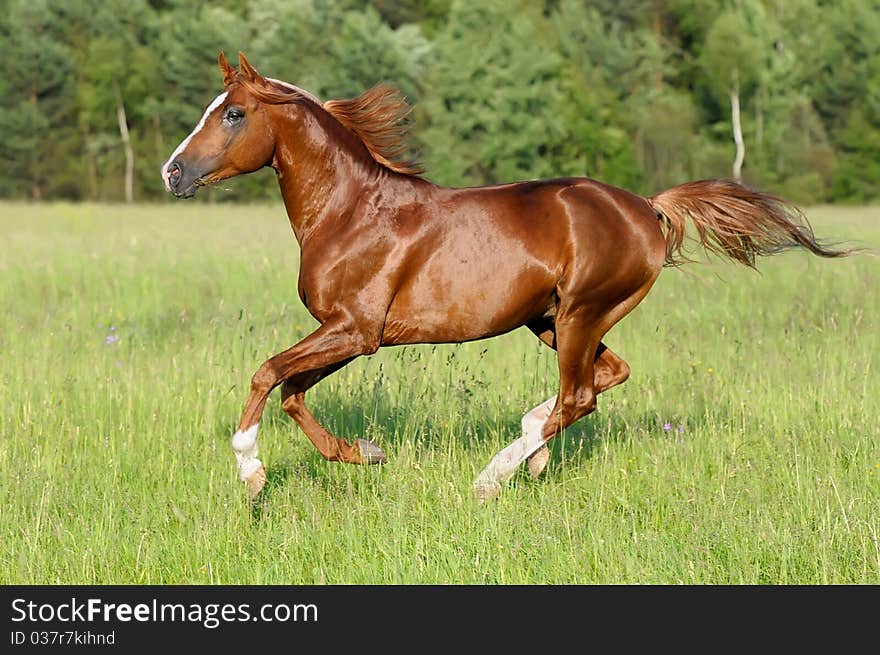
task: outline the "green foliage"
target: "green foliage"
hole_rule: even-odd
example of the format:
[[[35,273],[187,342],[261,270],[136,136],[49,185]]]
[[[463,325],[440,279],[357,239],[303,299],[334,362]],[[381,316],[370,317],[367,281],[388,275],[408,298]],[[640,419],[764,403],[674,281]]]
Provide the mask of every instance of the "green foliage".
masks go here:
[[[416,25],[408,24],[394,29],[382,20],[378,12],[370,6],[360,10],[348,7],[343,3],[331,3],[302,0],[291,2],[275,0],[256,0],[252,5],[252,22],[255,30],[250,59],[267,75],[292,82],[323,99],[354,96],[382,80],[394,82],[406,94],[414,97],[431,46]]]
[[[832,144],[838,155],[838,168],[835,172],[831,196],[833,200],[865,201],[880,199],[878,144],[880,140],[880,3],[873,1],[843,0],[822,6],[818,31],[823,44],[822,52],[803,52],[811,75],[808,81],[815,106],[830,132]]]
[[[530,3],[520,3],[514,12],[506,0],[493,0],[485,3],[453,2],[446,28],[436,38],[435,47],[446,56],[435,63],[426,83],[426,92],[423,100],[429,123],[422,136],[427,148],[430,168],[439,182],[450,184],[509,182],[526,178],[548,177],[560,172],[553,162],[553,156],[565,143],[565,125],[555,117],[561,100],[560,78],[562,58],[547,46],[549,28],[539,11],[530,9]],[[492,25],[491,38],[487,38],[486,25]]]
[[[834,197],[858,202],[880,197],[880,132],[867,119],[861,108],[857,108],[849,112],[847,124],[838,136],[841,149],[839,166],[835,172],[833,185]]]
[[[807,202],[879,200],[877,143],[880,138],[880,4],[875,0],[550,0],[543,2],[487,0],[478,3],[448,0],[254,0],[199,3],[138,0],[9,0],[0,19],[0,88],[7,108],[0,116],[0,197],[121,200],[125,159],[116,112],[123,107],[134,153],[136,199],[165,198],[157,170],[220,89],[215,57],[222,49],[233,62],[241,49],[264,74],[291,82],[323,98],[350,97],[383,80],[397,85],[415,106],[411,138],[434,181],[461,186],[566,175],[587,175],[646,194],[693,178],[729,175],[733,154],[729,92],[738,83],[746,157],[743,173],[747,182]],[[228,182],[206,194],[216,201],[278,197],[273,175],[267,172]]]
[[[705,75],[706,86],[721,103],[725,103],[735,79],[741,93],[748,93],[757,81],[761,70],[766,66],[766,51],[769,45],[766,39],[759,35],[756,28],[760,25],[763,12],[757,9],[761,6],[755,2],[751,13],[742,8],[727,11],[719,15],[712,24],[706,36],[706,41],[700,52],[700,63]]]
[[[58,178],[69,163],[58,152],[60,131],[73,117],[73,96],[75,92],[70,48],[63,41],[64,25],[46,0],[13,0],[8,5],[0,30],[0,75],[5,106],[0,123],[3,138],[0,142],[0,156],[5,172],[0,180],[0,190],[4,195],[39,198],[53,195],[61,184]],[[66,157],[73,158],[68,139],[63,144]]]
[[[623,3],[614,11],[600,11],[600,7],[585,4],[576,0],[563,0],[551,18],[564,62],[563,87],[565,93],[558,112],[571,137],[566,140],[560,166],[569,174],[584,174],[632,189],[649,186],[656,181],[645,165],[645,154],[651,147],[650,125],[658,112],[662,113],[664,93],[660,81],[667,70],[666,53],[650,31],[626,29],[623,21],[632,20],[632,3]]]
[[[645,180],[642,186],[645,193],[654,193],[695,177],[706,176],[705,169],[695,163],[694,153],[701,149],[702,144],[696,132],[697,110],[688,94],[669,89],[665,89],[650,98],[650,104],[645,104],[645,109],[637,114],[639,118],[636,141],[638,148],[639,168],[643,173]]]

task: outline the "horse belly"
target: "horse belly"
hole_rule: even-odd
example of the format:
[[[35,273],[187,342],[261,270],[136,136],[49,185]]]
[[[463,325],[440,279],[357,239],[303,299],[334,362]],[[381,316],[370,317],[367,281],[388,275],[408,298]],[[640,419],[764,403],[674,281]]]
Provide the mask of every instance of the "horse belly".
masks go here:
[[[454,257],[444,256],[440,251],[416,274],[409,276],[396,294],[388,313],[382,340],[383,345],[400,345],[410,343],[443,343],[475,340],[508,332],[550,311],[553,307],[556,279],[549,270],[523,253],[482,252],[459,253]]]

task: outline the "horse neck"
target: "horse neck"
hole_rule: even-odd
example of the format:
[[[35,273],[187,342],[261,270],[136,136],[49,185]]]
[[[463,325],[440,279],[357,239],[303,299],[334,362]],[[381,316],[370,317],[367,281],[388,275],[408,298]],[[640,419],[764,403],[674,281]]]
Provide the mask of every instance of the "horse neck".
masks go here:
[[[322,109],[308,102],[283,106],[281,118],[276,126],[276,147],[272,166],[276,171],[282,195],[292,228],[300,245],[310,233],[321,226],[346,217],[369,183],[382,173],[382,168],[372,158],[357,138]]]

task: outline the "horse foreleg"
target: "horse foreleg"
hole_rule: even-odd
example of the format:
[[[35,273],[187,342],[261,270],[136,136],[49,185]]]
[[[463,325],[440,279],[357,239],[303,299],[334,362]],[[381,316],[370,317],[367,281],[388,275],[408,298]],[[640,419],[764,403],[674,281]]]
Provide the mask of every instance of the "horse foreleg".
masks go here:
[[[306,379],[314,378],[312,384],[322,377],[321,373],[331,372],[358,356],[375,352],[380,341],[366,338],[362,330],[353,329],[345,323],[328,321],[307,337],[292,347],[265,361],[253,376],[250,393],[237,430],[232,439],[232,444],[237,460],[240,479],[247,484],[251,497],[256,496],[264,486],[266,479],[265,467],[258,458],[257,437],[259,421],[262,416],[269,393],[283,381],[301,376]]]
[[[299,426],[312,442],[322,456],[329,461],[338,461],[359,464],[377,464],[386,462],[385,454],[375,443],[362,439],[357,439],[355,443],[351,444],[343,439],[335,437],[320,424],[311,413],[304,402],[305,392],[318,381],[352,360],[347,360],[333,366],[301,376],[297,376],[284,381],[281,386],[282,408]]]

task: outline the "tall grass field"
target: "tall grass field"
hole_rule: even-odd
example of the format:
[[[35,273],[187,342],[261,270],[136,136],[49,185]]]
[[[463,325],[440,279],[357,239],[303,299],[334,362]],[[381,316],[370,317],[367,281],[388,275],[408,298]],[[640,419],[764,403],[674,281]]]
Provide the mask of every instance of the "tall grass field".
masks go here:
[[[153,206],[0,204],[0,583],[105,584],[247,583],[304,584],[515,584],[520,583],[773,584],[880,583],[880,260],[868,256],[828,261],[795,251],[760,261],[760,274],[733,264],[712,262],[663,271],[652,292],[604,341],[633,367],[630,381],[599,396],[598,410],[552,441],[552,462],[539,482],[522,473],[493,502],[478,504],[471,483],[493,454],[519,435],[520,415],[557,391],[555,355],[524,329],[491,340],[455,345],[390,348],[356,361],[316,386],[307,397],[313,412],[335,435],[375,440],[390,457],[384,466],[362,467],[325,462],[282,409],[273,391],[258,438],[269,478],[265,491],[253,505],[238,479],[230,442],[257,366],[305,336],[317,325],[297,299],[298,247],[281,206],[220,206],[201,200]],[[807,211],[818,235],[880,248],[880,208],[822,208]]]

